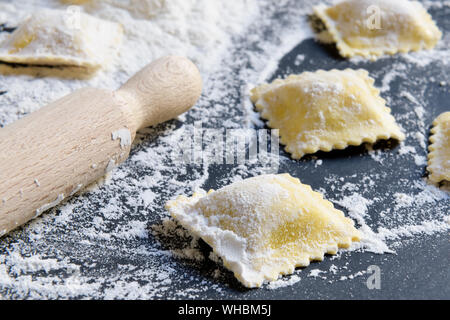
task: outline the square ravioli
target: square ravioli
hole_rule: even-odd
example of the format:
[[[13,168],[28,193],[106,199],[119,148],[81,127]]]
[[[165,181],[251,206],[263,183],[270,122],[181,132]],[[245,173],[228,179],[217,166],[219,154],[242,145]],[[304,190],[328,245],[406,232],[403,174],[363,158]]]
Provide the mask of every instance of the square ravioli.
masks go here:
[[[432,130],[431,128],[431,133],[428,160],[428,165],[427,169],[429,173],[429,180],[435,183],[443,181],[450,181],[450,112],[445,112],[440,115],[434,120]]]
[[[5,62],[31,65],[50,66],[80,67],[92,70],[96,70],[109,62],[120,46],[123,34],[122,26],[116,23],[102,20],[81,12],[71,17],[68,12],[61,10],[46,9],[37,12],[26,19],[5,41],[0,44],[0,61]]]
[[[343,0],[332,6],[320,5],[313,8],[314,12],[324,23],[335,43],[342,57],[350,57],[357,55],[368,57],[373,60],[378,56],[385,54],[393,54],[400,52],[418,51],[424,49],[432,49],[437,43],[442,35],[431,17],[419,2],[414,1],[402,0]]]
[[[181,225],[195,235],[203,239],[223,261],[225,267],[232,271],[237,279],[247,287],[260,287],[265,280],[274,281],[281,275],[294,273],[295,267],[308,266],[311,260],[323,260],[325,254],[335,254],[340,247],[347,248],[353,241],[360,241],[360,232],[355,229],[353,220],[346,218],[342,212],[334,208],[332,203],[323,199],[322,195],[288,174],[270,175],[254,177],[234,183],[215,191],[195,193],[192,197],[180,196],[166,204],[167,210]]]
[[[320,150],[327,151],[334,149],[343,149],[350,145],[359,145],[365,142],[373,143],[379,139],[391,139],[404,140],[404,135],[390,113],[390,109],[385,106],[385,100],[380,97],[379,92],[373,85],[374,80],[368,76],[368,72],[362,69],[358,70],[347,69],[325,71],[307,72],[297,75],[291,75],[284,80],[278,79],[269,84],[264,84],[252,89],[251,98],[262,117],[268,121],[268,126],[275,129],[279,129],[281,143],[285,145],[285,150],[291,154],[293,159],[298,159],[307,154],[311,154]]]

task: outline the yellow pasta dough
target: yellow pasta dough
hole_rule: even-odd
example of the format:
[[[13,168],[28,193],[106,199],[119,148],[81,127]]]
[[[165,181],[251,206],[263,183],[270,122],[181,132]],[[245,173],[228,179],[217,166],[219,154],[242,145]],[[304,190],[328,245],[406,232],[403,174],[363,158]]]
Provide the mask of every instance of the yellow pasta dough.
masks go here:
[[[445,112],[438,116],[433,123],[433,127],[431,131],[431,135],[430,139],[431,143],[429,147],[428,164],[427,170],[430,173],[429,178],[432,182],[437,183],[444,180],[450,181],[450,112]]]
[[[291,274],[297,266],[308,266],[311,260],[323,260],[325,253],[335,254],[340,247],[348,248],[352,241],[360,241],[360,232],[355,229],[353,220],[345,217],[342,212],[334,208],[332,203],[323,199],[321,194],[313,191],[310,186],[304,184],[287,174],[274,175],[270,174],[255,177],[240,181],[215,191],[195,193],[192,197],[181,196],[167,203],[166,207],[173,217],[184,227],[201,238],[212,247],[215,253],[222,258],[225,267],[232,271],[237,279],[247,287],[258,287],[266,280],[273,281],[283,274]]]
[[[46,9],[37,12],[28,18],[12,33],[10,37],[0,44],[0,61],[11,63],[15,63],[35,65],[79,67],[94,70],[102,66],[108,62],[121,44],[123,32],[121,25],[96,18],[82,12],[72,13],[61,10]]]
[[[329,71],[305,72],[299,75],[291,75],[284,80],[278,79],[269,84],[263,84],[253,89],[251,98],[263,118],[268,120],[268,125],[272,128],[279,129],[280,137],[280,142],[286,146],[285,150],[291,154],[295,160],[307,154],[315,153],[319,150],[328,151],[335,149],[343,149],[350,145],[359,145],[364,142],[374,143],[376,140],[394,138],[400,140],[405,138],[385,104],[385,100],[379,96],[379,91],[373,86],[374,80],[368,76],[368,72],[362,69],[358,70],[347,69]]]
[[[59,0],[66,4],[72,4],[81,5],[89,12],[94,12],[105,5],[126,10],[135,18],[142,19],[151,19],[155,18],[159,15],[163,15],[175,9],[177,13],[184,12],[188,12],[194,9],[198,4],[198,0],[125,0]],[[205,4],[212,3],[216,1],[206,1]],[[178,30],[180,33],[182,30]]]
[[[430,16],[420,3],[415,1],[399,0],[344,0],[333,6],[321,5],[314,7],[314,13],[323,21],[336,44],[341,56],[350,57],[357,55],[374,58],[383,54],[393,54],[400,52],[417,51],[423,49],[430,49],[434,47],[442,35]]]

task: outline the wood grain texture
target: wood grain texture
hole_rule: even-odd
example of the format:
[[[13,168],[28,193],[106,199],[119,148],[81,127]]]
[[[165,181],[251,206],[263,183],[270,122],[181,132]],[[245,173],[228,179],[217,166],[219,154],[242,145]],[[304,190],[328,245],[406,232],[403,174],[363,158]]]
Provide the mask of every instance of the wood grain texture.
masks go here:
[[[197,68],[186,58],[170,56],[157,60],[146,67],[115,92],[90,88],[82,89],[52,103],[0,130],[0,236],[29,221],[96,180],[127,158],[133,140],[138,129],[168,120],[188,110],[197,100],[201,92],[201,79]]]

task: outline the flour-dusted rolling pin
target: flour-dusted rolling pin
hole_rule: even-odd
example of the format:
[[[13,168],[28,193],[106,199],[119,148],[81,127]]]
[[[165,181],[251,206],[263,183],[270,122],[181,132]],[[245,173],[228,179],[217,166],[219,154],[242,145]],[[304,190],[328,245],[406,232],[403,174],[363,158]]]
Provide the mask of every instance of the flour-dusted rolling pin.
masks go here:
[[[155,61],[147,66],[116,91],[112,91],[89,88],[78,90],[5,127],[0,129],[0,236],[29,221],[96,180],[126,159],[130,151],[131,144],[138,129],[157,124],[173,118],[186,111],[195,104],[201,93],[202,83],[199,72],[195,65],[186,58],[169,56]]]

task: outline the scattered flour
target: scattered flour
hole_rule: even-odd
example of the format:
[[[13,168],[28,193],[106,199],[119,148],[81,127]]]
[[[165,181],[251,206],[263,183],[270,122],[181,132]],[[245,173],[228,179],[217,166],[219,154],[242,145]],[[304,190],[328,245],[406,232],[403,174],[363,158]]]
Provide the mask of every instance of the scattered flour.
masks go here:
[[[341,200],[335,202],[348,210],[348,215],[356,221],[360,226],[359,230],[361,231],[363,235],[359,243],[354,243],[351,245],[355,248],[363,246],[367,251],[377,253],[392,253],[393,251],[389,249],[385,242],[373,231],[366,221],[366,218],[369,218],[368,211],[368,207],[375,202],[364,197],[358,193],[354,193],[349,196],[345,197]]]
[[[329,270],[332,274],[336,274],[338,271],[339,270],[337,266],[333,264],[334,265],[331,265]]]
[[[395,204],[395,209],[407,207],[411,206],[413,204],[414,200],[413,196],[403,193],[396,193],[394,194]]]

